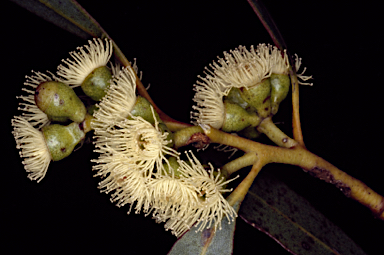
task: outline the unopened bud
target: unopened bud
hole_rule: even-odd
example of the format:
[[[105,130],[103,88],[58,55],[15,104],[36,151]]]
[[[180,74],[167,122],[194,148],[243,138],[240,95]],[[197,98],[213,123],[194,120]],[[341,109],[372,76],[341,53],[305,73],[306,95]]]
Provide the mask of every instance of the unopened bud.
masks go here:
[[[252,87],[248,88],[240,88],[240,93],[242,98],[250,105],[254,107],[257,111],[259,117],[261,118],[265,118],[269,116],[271,112],[271,84],[269,79],[264,79],[263,81]]]
[[[38,108],[42,111],[49,116],[50,119],[57,121],[65,121],[67,118],[75,122],[79,123],[83,121],[86,113],[86,109],[82,101],[81,101],[73,90],[73,89],[63,83],[54,81],[49,81],[41,83],[36,89],[35,94],[35,102]]]
[[[81,87],[85,94],[91,98],[96,101],[99,101],[105,96],[110,85],[110,80],[112,79],[112,75],[110,69],[109,70],[106,66],[102,66],[93,70],[85,79],[81,85]]]
[[[148,100],[143,97],[139,96],[137,96],[136,102],[133,109],[132,108],[131,114],[134,116],[139,116],[143,118],[145,120],[151,123],[151,124],[155,124],[155,121],[154,116],[152,112],[151,107],[152,106]],[[158,121],[161,119],[156,111],[154,112],[156,120]]]
[[[84,132],[80,128],[78,123],[73,122],[67,126],[65,126],[58,124],[54,124],[43,127],[42,130],[49,152],[53,161],[57,161],[62,159],[70,155],[74,148],[85,136]]]
[[[270,78],[271,85],[272,89],[271,92],[271,107],[272,107],[271,111],[274,116],[277,112],[279,107],[279,105],[286,97],[289,91],[290,83],[290,79],[288,75],[282,74],[272,74]]]
[[[236,132],[242,130],[247,127],[250,126],[257,126],[260,122],[260,118],[255,114],[257,113],[250,113],[245,110],[240,106],[238,105],[225,100],[224,102],[225,108],[225,118],[224,123],[222,127],[222,130],[226,132]]]

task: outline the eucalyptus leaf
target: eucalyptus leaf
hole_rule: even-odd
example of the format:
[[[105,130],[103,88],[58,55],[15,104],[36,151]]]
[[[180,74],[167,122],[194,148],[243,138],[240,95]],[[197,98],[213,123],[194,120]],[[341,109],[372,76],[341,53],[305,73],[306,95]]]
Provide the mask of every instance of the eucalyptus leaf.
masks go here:
[[[269,34],[271,38],[277,47],[281,50],[281,49],[285,49],[287,48],[284,40],[282,36],[273,19],[267,9],[262,2],[263,1],[253,0],[247,0],[250,5]]]
[[[221,229],[216,231],[212,228],[206,229],[202,231],[195,231],[198,229],[198,225],[193,227],[180,238],[174,245],[168,255],[218,255],[216,254],[224,255],[228,255],[232,254],[233,248],[233,242],[235,227],[235,221],[229,224],[225,216],[222,220]],[[239,208],[239,204],[235,204],[234,208],[237,212]]]
[[[248,193],[242,204],[239,214],[245,221],[254,227],[264,232],[280,244],[291,253],[304,255],[315,254],[365,254],[363,250],[339,228],[318,211],[306,200],[297,194],[285,184],[267,172],[262,172],[257,178]]]
[[[88,39],[92,36],[96,37],[100,37],[103,32],[99,25],[93,20],[90,16],[76,1],[66,0],[40,0],[42,1],[34,0],[27,1],[19,0],[10,0],[31,12],[40,17],[64,29],[84,39]]]

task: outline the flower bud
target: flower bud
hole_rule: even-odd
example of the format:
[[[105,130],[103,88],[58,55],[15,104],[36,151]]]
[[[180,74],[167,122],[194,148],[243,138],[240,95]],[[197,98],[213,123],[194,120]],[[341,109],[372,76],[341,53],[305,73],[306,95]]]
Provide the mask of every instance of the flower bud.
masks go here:
[[[247,127],[250,126],[257,126],[260,122],[260,118],[254,113],[250,113],[245,110],[240,106],[236,104],[232,103],[227,100],[224,101],[225,109],[225,118],[224,123],[222,127],[222,130],[226,132],[236,132],[242,130]]]
[[[145,120],[151,123],[151,124],[155,124],[155,122],[156,120],[158,121],[161,119],[160,118],[157,112],[155,111],[153,116],[153,114],[151,109],[151,105],[152,106],[148,100],[143,97],[139,96],[137,96],[136,102],[131,112],[132,115],[135,116],[139,116],[143,118]],[[155,120],[154,117],[157,119]]]
[[[35,97],[35,102],[39,109],[49,116],[50,119],[57,121],[64,121],[68,118],[73,121],[79,123],[83,121],[86,113],[86,109],[82,101],[78,98],[73,89],[63,83],[54,81],[48,81],[40,84],[36,89],[34,99]]]
[[[110,80],[112,79],[112,75],[110,70],[106,66],[102,66],[93,70],[85,79],[81,85],[81,87],[85,94],[91,98],[96,101],[99,101],[105,96],[110,85]]]
[[[62,159],[70,155],[74,148],[85,136],[84,132],[80,128],[78,123],[73,122],[67,126],[63,126],[58,124],[54,124],[43,127],[42,130],[49,152],[53,161],[57,161]]]
[[[240,89],[238,88],[232,87],[234,88],[231,88],[228,94],[225,98],[227,100],[232,103],[234,103],[240,106],[249,112],[256,112],[256,109],[252,106],[249,104],[242,98]]]
[[[269,116],[271,112],[271,84],[269,79],[265,79],[253,87],[245,88],[240,88],[240,93],[242,98],[250,105],[254,107],[257,111],[259,117],[261,118],[265,118]]]
[[[270,80],[272,89],[271,90],[271,107],[272,107],[271,111],[274,116],[277,113],[279,105],[286,97],[289,91],[290,83],[290,79],[288,75],[282,74],[271,74]]]
[[[110,85],[110,81],[112,77],[112,73],[108,67],[106,67],[112,54],[113,48],[112,40],[105,39],[105,44],[101,38],[93,38],[93,40],[89,40],[87,45],[77,48],[77,51],[70,52],[71,59],[62,60],[64,64],[59,65],[57,74],[62,78],[59,79],[72,87],[81,86],[85,94],[92,98],[94,101],[99,101],[106,95],[107,89]]]

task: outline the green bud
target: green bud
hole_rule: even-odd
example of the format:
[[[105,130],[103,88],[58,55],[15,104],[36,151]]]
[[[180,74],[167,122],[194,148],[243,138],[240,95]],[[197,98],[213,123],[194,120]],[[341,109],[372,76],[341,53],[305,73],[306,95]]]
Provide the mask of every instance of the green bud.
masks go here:
[[[286,97],[289,91],[290,83],[290,79],[288,75],[280,74],[272,74],[270,78],[271,85],[272,89],[271,92],[271,107],[272,107],[271,111],[273,115],[277,113],[279,106],[279,105]]]
[[[81,85],[82,89],[86,95],[96,101],[99,101],[105,96],[110,85],[110,80],[112,79],[112,75],[110,70],[105,66],[102,66],[95,69],[86,77]]]
[[[63,83],[54,81],[42,82],[36,89],[35,94],[35,102],[38,108],[46,114],[51,120],[60,121],[66,120],[67,118],[75,122],[79,123],[83,121],[86,113],[86,109],[83,103],[76,94],[73,89]]]
[[[58,124],[54,124],[43,127],[42,130],[48,148],[53,161],[57,161],[62,159],[70,155],[74,148],[85,136],[84,132],[80,128],[78,123],[73,122],[67,126],[63,126]]]
[[[236,104],[232,103],[227,100],[224,101],[224,102],[226,114],[225,113],[225,118],[223,126],[222,125],[222,130],[226,132],[236,132],[242,130],[247,127],[250,126],[257,126],[260,122],[260,118],[255,114],[257,113],[250,113],[245,110],[240,106]]]
[[[228,100],[229,102],[237,104],[241,106],[241,107],[249,112],[256,112],[256,109],[249,104],[242,98],[240,89],[238,88],[233,87],[225,98],[225,100]]]
[[[241,96],[243,99],[245,101],[256,109],[258,114],[260,118],[265,118],[269,116],[271,112],[271,102],[270,98],[271,94],[271,84],[269,79],[264,79],[263,81],[252,87],[247,89],[245,88],[240,88],[240,92]]]
[[[145,120],[149,122],[153,125],[155,124],[155,120],[151,109],[151,105],[149,101],[143,97],[139,96],[137,96],[137,99],[133,109],[132,108],[131,114],[134,116],[139,116],[143,118]],[[154,110],[156,119],[160,122],[160,118],[157,112],[155,111]]]

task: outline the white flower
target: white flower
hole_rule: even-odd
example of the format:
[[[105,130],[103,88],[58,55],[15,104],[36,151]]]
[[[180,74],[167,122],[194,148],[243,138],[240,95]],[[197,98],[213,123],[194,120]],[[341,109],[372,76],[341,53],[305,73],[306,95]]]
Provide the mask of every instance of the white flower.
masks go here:
[[[282,53],[276,46],[261,44],[259,44],[256,51],[258,52],[260,56],[264,58],[270,62],[271,73],[289,75],[289,57],[285,49]],[[297,73],[297,77],[300,79],[297,83],[304,85],[313,85],[312,83],[308,83],[302,82],[307,80],[312,79],[312,76],[305,76],[306,67],[304,69],[301,73]],[[295,53],[295,68],[297,72],[299,71],[301,64],[302,59]]]
[[[29,172],[28,178],[32,180],[37,180],[38,183],[43,179],[46,174],[49,165],[51,160],[50,152],[46,144],[45,139],[43,133],[33,127],[25,118],[16,115],[12,121],[13,130],[12,134],[14,135],[17,145],[17,149],[21,149],[20,156],[25,159],[22,162],[26,171]]]
[[[285,49],[282,53],[276,46],[267,45],[263,44],[259,44],[257,48],[257,51],[262,55],[264,51],[264,53],[267,57],[268,61],[270,62],[271,72],[271,73],[276,74],[283,74],[287,75],[289,72],[289,59]]]
[[[139,213],[142,208],[144,212],[148,212],[151,202],[151,198],[147,184],[148,178],[143,175],[145,174],[137,169],[137,165],[124,158],[122,158],[115,154],[102,157],[96,160],[92,160],[97,163],[92,169],[99,172],[94,176],[101,176],[105,178],[99,183],[99,188],[106,193],[112,193],[111,198],[111,202],[116,204],[117,206],[121,207],[127,204],[131,204],[128,214],[130,212],[134,204],[136,201],[135,213]]]
[[[57,81],[57,77],[53,74],[49,72],[50,76],[47,75],[40,72],[31,71],[35,74],[31,76],[26,76],[26,80],[24,83],[25,87],[21,89],[29,94],[27,95],[22,95],[18,97],[24,101],[19,103],[20,107],[17,109],[23,111],[22,115],[24,119],[26,119],[31,125],[35,127],[40,128],[50,123],[49,117],[42,111],[36,106],[34,97],[35,91],[39,84],[49,81]]]
[[[166,155],[178,157],[179,153],[168,146],[172,141],[167,140],[168,133],[162,131],[159,127],[159,122],[157,121],[152,105],[151,107],[152,114],[155,121],[154,126],[149,122],[143,119],[142,117],[129,115],[129,117],[119,122],[115,122],[114,126],[107,129],[103,132],[95,137],[96,139],[95,144],[97,152],[108,155],[111,154],[115,155],[118,154],[126,159],[135,163],[140,171],[144,172],[147,176],[151,176],[155,166],[159,172],[163,169],[162,166],[163,162],[169,164]]]
[[[68,66],[59,65],[57,74],[62,77],[60,80],[62,82],[70,85],[70,87],[75,87],[80,86],[88,75],[95,69],[102,66],[106,66],[112,54],[113,49],[111,40],[105,39],[105,46],[101,38],[93,38],[94,41],[88,40],[89,45],[82,46],[77,48],[78,52],[74,51],[69,53],[71,55],[72,59],[61,60]],[[85,47],[86,50],[82,49]]]
[[[172,228],[176,229],[178,233],[182,233],[189,229],[186,226],[190,227],[196,223],[198,227],[198,231],[202,231],[203,229],[213,227],[221,229],[221,221],[224,216],[228,219],[228,223],[231,223],[237,216],[237,214],[233,207],[227,202],[221,193],[232,191],[229,189],[225,189],[224,186],[234,179],[224,181],[224,177],[221,176],[219,171],[215,177],[213,166],[209,163],[210,170],[207,172],[192,152],[186,153],[189,160],[188,162],[180,160],[179,161],[180,166],[178,171],[189,177],[183,180],[193,186],[199,197],[198,202],[192,209],[194,210],[190,212],[182,219],[172,218],[167,222],[166,227]]]
[[[197,85],[194,85],[194,89],[196,92],[194,96],[193,100],[197,104],[191,107],[197,112],[191,112],[191,118],[194,125],[204,124],[208,124],[215,128],[220,129],[223,125],[225,118],[225,107],[223,102],[223,98],[226,94],[224,92],[225,88],[221,85],[215,80],[208,79],[199,77],[202,81],[197,81]]]
[[[132,110],[135,104],[136,100],[136,96],[135,92],[136,86],[136,77],[135,73],[133,69],[129,67],[122,69],[117,76],[112,79],[111,84],[106,94],[98,105],[99,109],[95,112],[94,117],[95,118],[92,122],[92,126],[97,134],[100,131],[104,130],[108,127],[114,125],[114,123],[126,118]]]
[[[229,52],[231,53],[224,52],[224,59],[220,58],[217,62],[209,65],[212,70],[205,68],[209,72],[208,79],[217,79],[221,85],[229,89],[233,87],[239,88],[243,87],[248,88],[253,87],[264,79],[269,77],[271,73],[270,63],[267,58],[264,57],[251,46],[249,52],[244,46],[240,46],[236,49]]]
[[[194,218],[195,209],[198,203],[198,195],[193,186],[186,181],[184,177],[176,178],[169,176],[158,176],[150,180],[148,184],[152,194],[152,202],[153,218],[155,218],[157,222],[163,222],[168,221],[165,225],[166,230],[170,229],[175,236],[179,236],[189,229],[192,225],[189,219]]]

